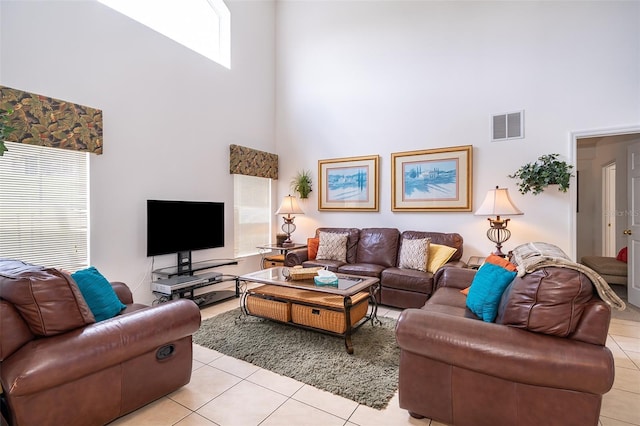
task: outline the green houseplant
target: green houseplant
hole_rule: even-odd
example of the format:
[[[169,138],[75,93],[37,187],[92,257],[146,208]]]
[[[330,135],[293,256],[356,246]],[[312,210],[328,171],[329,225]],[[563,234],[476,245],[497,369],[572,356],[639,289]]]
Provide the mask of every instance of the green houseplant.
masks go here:
[[[16,129],[8,125],[9,120],[9,116],[13,114],[13,109],[8,110],[0,113],[0,156],[3,156],[5,151],[8,151],[4,142],[10,135]]]
[[[555,184],[559,185],[558,190],[564,192],[569,188],[572,166],[563,161],[558,160],[559,154],[547,154],[539,157],[536,162],[526,164],[521,167],[512,175],[508,175],[508,177],[518,179],[519,192],[525,194],[531,191],[535,195],[541,193],[549,185]]]
[[[291,181],[291,188],[295,191],[299,193],[301,199],[306,199],[312,190],[312,186],[311,171],[304,170],[297,173],[295,177]]]

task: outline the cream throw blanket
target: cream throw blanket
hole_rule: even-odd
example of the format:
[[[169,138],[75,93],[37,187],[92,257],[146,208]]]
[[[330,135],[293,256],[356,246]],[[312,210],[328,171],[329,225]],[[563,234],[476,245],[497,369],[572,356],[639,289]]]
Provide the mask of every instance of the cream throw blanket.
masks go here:
[[[626,306],[609,285],[598,273],[584,265],[573,262],[561,249],[554,245],[542,242],[533,242],[521,245],[515,248],[512,252],[512,261],[516,264],[519,277],[545,267],[553,266],[573,269],[582,272],[591,280],[597,291],[601,299],[607,303],[612,307],[619,310],[624,310]]]

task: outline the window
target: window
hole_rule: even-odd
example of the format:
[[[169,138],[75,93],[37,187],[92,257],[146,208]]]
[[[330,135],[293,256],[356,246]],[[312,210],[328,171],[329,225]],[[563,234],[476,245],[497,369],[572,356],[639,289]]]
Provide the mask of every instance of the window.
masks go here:
[[[9,151],[0,158],[0,257],[11,258],[39,265],[62,268],[72,272],[88,266],[88,223],[89,153],[6,142]]]
[[[234,174],[234,257],[240,257],[258,254],[257,246],[262,245],[271,241],[273,215],[271,205],[271,179],[244,175]]]
[[[190,49],[201,54],[230,69],[230,13],[223,0],[98,0],[103,4],[131,18],[168,37]]]

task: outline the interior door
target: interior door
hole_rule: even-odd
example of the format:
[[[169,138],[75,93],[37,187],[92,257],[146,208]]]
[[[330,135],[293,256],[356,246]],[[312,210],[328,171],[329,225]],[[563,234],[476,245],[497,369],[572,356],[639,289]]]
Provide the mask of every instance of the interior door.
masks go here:
[[[628,228],[624,231],[628,239],[628,301],[634,305],[640,307],[640,143],[636,143],[628,147],[628,205],[630,209],[628,216]]]

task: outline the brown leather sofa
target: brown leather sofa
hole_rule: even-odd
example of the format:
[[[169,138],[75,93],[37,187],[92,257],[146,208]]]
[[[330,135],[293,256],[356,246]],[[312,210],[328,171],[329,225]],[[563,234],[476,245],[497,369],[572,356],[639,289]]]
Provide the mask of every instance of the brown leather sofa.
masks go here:
[[[395,228],[335,228],[323,227],[316,230],[315,236],[318,237],[320,232],[348,233],[346,262],[331,260],[308,260],[307,248],[289,251],[285,259],[285,266],[301,265],[305,267],[322,266],[334,272],[375,277],[379,278],[381,287],[377,297],[378,303],[399,308],[415,308],[423,306],[432,294],[433,288],[433,273],[398,267],[399,255],[403,239],[430,238],[432,243],[454,247],[456,251],[446,265],[461,267],[465,265],[461,260],[463,249],[463,237],[456,233],[448,233],[413,231],[401,232]]]
[[[111,283],[118,297],[127,307],[116,317],[97,323],[73,279],[61,271],[0,259],[0,383],[2,387],[2,415],[10,425],[103,425],[177,389],[190,381],[192,362],[192,347],[191,334],[200,327],[200,313],[196,303],[182,299],[151,307],[133,303],[131,291],[125,284],[118,282]]]
[[[596,256],[582,256],[580,263],[590,268],[598,273],[609,284],[617,284],[627,286],[628,265],[627,263],[619,260],[614,257]]]
[[[610,390],[614,379],[614,362],[612,354],[605,345],[611,312],[609,306],[600,299],[586,276],[575,270],[556,267],[546,267],[519,278],[515,278],[503,294],[495,323],[480,321],[466,306],[465,296],[459,290],[469,286],[476,271],[468,269],[446,268],[436,274],[436,291],[422,309],[407,309],[401,313],[396,330],[397,342],[401,349],[399,377],[399,404],[414,417],[427,417],[447,424],[481,426],[598,425],[602,395]]]

